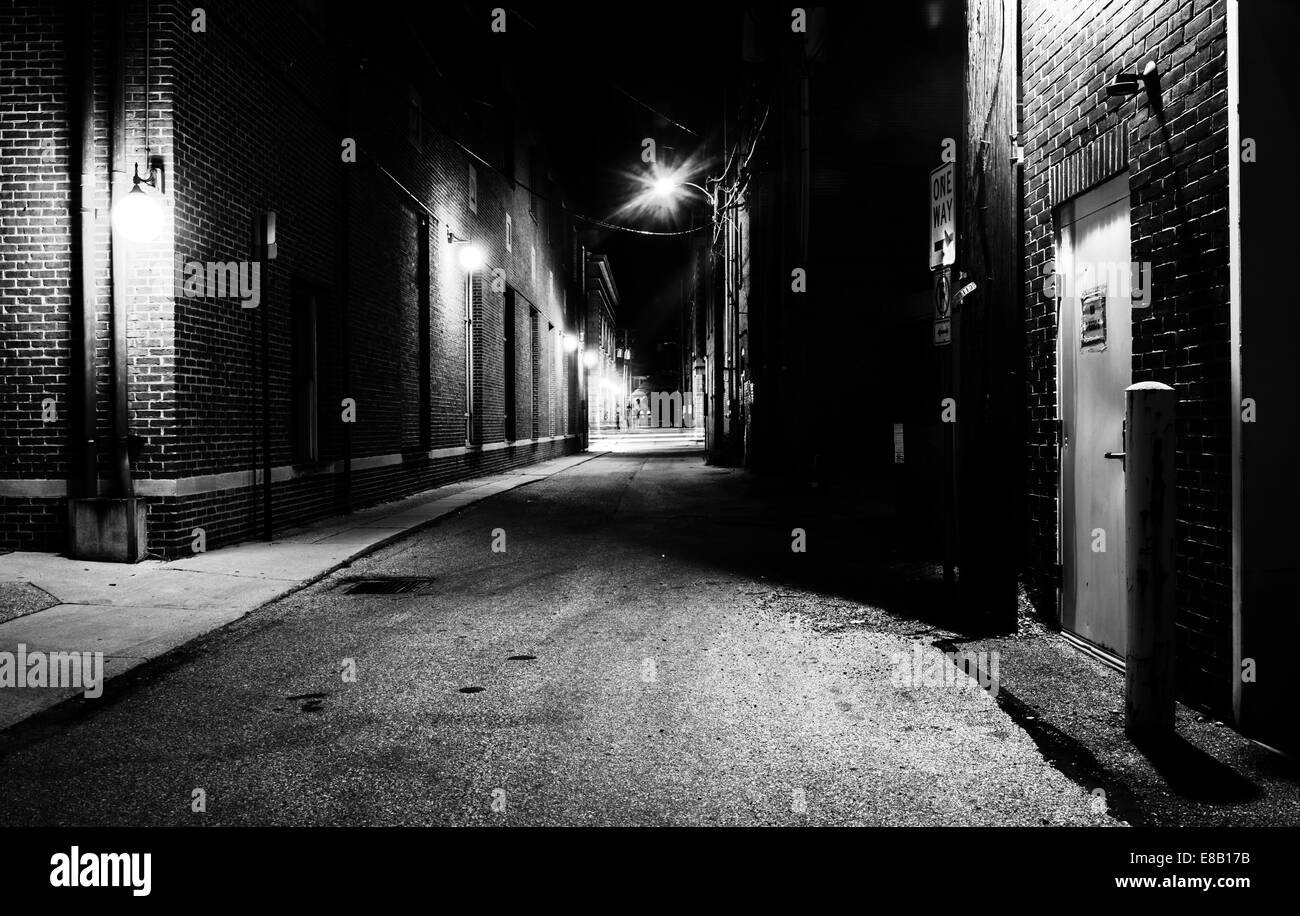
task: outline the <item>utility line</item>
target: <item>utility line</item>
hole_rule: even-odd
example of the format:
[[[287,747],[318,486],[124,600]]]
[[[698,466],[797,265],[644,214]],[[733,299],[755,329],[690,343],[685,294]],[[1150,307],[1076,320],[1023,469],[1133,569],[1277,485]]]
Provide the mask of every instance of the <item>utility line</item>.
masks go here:
[[[675,237],[699,231],[695,229],[684,231],[663,231],[647,230],[616,224],[578,212],[513,176],[509,175],[461,142],[448,127],[430,118],[421,109],[420,120],[422,125],[428,125],[475,161],[547,203],[556,205],[575,219],[604,228],[647,236]],[[327,124],[341,136],[347,135],[348,127],[337,123],[331,113],[323,109],[313,97],[242,36],[233,34],[234,43],[262,65],[263,70],[284,84],[310,109],[314,111],[323,124]],[[419,196],[408,188],[389,171],[378,157],[368,156],[373,165],[417,205],[437,221],[437,215]],[[357,60],[343,62],[350,69],[363,75],[376,75],[381,68],[368,69],[359,65]],[[397,79],[389,72],[388,79],[390,85],[396,85]],[[358,153],[367,147],[357,141]],[[420,48],[428,56],[427,48]]]

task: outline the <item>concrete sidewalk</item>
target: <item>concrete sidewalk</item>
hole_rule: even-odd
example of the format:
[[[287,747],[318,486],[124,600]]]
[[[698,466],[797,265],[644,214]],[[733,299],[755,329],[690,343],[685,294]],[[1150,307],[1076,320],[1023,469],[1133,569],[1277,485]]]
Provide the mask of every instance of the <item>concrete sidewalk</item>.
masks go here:
[[[30,652],[103,652],[105,679],[110,679],[232,621],[446,515],[485,498],[544,479],[599,456],[599,451],[543,461],[510,472],[464,481],[283,533],[273,542],[248,542],[168,562],[153,560],[133,565],[72,560],[54,553],[16,552],[0,556],[0,585],[16,586],[0,591],[15,607],[0,608],[0,652],[17,653],[20,643]],[[80,688],[10,688],[0,689],[0,730],[83,692]],[[52,606],[24,614],[27,606],[40,607],[42,603]]]

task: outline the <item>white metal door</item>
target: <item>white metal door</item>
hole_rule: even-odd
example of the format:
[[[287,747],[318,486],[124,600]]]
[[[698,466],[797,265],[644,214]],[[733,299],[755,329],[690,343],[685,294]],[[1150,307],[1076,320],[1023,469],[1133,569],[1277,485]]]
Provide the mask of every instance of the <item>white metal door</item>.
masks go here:
[[[1126,645],[1126,602],[1124,484],[1123,450],[1125,389],[1131,382],[1131,295],[1130,212],[1128,178],[1126,173],[1062,205],[1057,212],[1058,344],[1062,430],[1062,625],[1069,631],[1123,659]]]

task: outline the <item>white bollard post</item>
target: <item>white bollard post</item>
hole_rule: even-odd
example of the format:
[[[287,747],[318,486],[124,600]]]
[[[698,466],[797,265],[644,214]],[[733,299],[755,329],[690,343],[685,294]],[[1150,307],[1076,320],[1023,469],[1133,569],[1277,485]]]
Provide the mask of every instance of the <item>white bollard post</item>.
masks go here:
[[[1175,416],[1177,399],[1174,389],[1162,383],[1144,382],[1126,388],[1127,441],[1125,445],[1125,484],[1127,584],[1126,727],[1130,737],[1167,737],[1174,733],[1175,689],[1174,654],[1175,586],[1175,463],[1176,445]]]

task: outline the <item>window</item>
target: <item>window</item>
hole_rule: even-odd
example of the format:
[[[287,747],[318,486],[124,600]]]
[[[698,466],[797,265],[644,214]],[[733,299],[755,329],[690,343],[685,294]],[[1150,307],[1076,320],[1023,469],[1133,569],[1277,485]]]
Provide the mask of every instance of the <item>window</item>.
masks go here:
[[[505,216],[505,245],[507,252],[513,252],[513,223],[511,215],[508,212]]]
[[[293,460],[297,463],[317,461],[319,457],[318,428],[318,374],[317,341],[318,299],[316,292],[305,284],[295,282],[292,296],[291,336],[292,415],[291,432]]]
[[[534,440],[540,436],[540,417],[539,413],[540,401],[539,393],[541,378],[540,371],[541,355],[540,314],[535,308],[530,310],[530,358],[531,380],[531,436]]]
[[[537,269],[536,248],[535,244],[530,244],[530,278],[535,291],[537,281]],[[537,295],[534,291],[533,296]]]
[[[478,190],[477,171],[473,163],[468,163],[468,207],[471,212],[477,214],[478,210]]]
[[[516,440],[517,434],[517,370],[516,347],[516,306],[515,291],[511,286],[505,289],[504,314],[504,383],[505,405],[504,410],[505,438],[510,441]]]
[[[417,268],[416,276],[418,303],[418,319],[417,323],[419,338],[418,347],[419,391],[418,402],[420,447],[425,450],[432,448],[431,360],[430,257],[430,222],[427,214],[421,214],[418,223]]]

